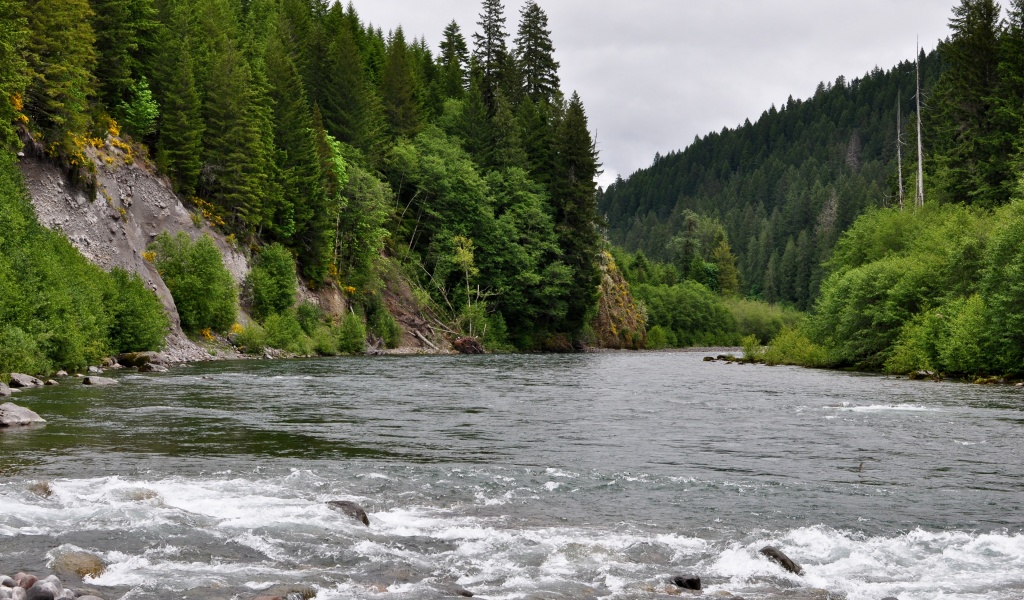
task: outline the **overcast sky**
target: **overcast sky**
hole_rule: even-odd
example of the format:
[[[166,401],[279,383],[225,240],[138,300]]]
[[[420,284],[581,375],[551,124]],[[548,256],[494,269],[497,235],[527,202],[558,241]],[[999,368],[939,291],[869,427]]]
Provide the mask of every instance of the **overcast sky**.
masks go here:
[[[957,0],[537,0],[548,14],[564,91],[581,93],[604,165],[603,185],[650,164],[656,152],[665,153],[687,147],[696,136],[738,125],[748,118],[754,121],[770,106],[783,104],[790,95],[800,99],[813,95],[818,82],[858,77],[877,66],[887,70],[902,60],[913,60],[916,35],[928,51],[947,35],[948,19]],[[482,4],[481,0],[353,0],[361,19],[387,31],[401,24],[408,38],[424,36],[435,52],[445,25],[454,18],[471,44]],[[523,0],[505,0],[507,28],[514,38]]]

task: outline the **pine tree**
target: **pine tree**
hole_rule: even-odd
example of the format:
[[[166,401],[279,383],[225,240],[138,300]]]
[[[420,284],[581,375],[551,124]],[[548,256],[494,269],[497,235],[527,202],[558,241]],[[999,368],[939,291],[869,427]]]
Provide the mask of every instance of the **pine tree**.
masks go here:
[[[398,27],[389,41],[382,85],[382,98],[384,105],[384,113],[388,131],[392,138],[403,137],[413,137],[421,127],[420,116],[420,107],[416,100],[417,93],[416,84],[410,62],[410,53],[405,41],[403,30]]]
[[[177,192],[186,197],[193,196],[197,188],[202,162],[202,144],[204,128],[201,109],[202,104],[193,73],[193,64],[187,41],[168,34],[162,40],[158,68],[159,79],[163,82],[161,104],[162,108],[157,149],[157,164],[171,178]]]
[[[547,15],[534,0],[529,0],[522,9],[518,33],[515,41],[516,47],[516,56],[523,75],[525,93],[535,102],[546,101],[551,103],[559,92],[560,82],[558,74],[559,63],[554,60],[554,49],[551,41]]]
[[[522,145],[522,137],[521,124],[513,112],[512,107],[499,90],[496,100],[496,109],[492,124],[493,143],[490,164],[496,168],[503,169],[516,167],[525,169],[527,165],[527,157]]]
[[[1008,145],[1012,147],[1015,157],[1011,160],[1010,169],[1011,175],[1003,184],[1012,188],[1004,191],[1011,193],[1016,177],[1024,173],[1024,0],[1011,0],[1008,10],[1008,17],[1006,26],[1001,37],[1001,61],[999,66],[1000,84],[997,96],[995,124],[1003,137],[1000,145],[1005,149]]]
[[[89,102],[95,91],[95,79],[92,74],[96,59],[94,47],[95,36],[90,24],[93,14],[86,0],[26,0],[25,5],[30,35],[26,53],[32,80],[26,91],[25,112],[31,119],[30,127],[40,131],[53,150],[67,158],[72,158],[80,153],[71,138],[85,133],[90,123]]]
[[[352,31],[344,19],[343,9],[337,4],[332,7],[328,22],[328,54],[324,61],[324,71],[317,76],[318,85],[314,86],[313,100],[320,106],[327,131],[336,138],[356,147],[365,148],[367,143],[367,124],[371,101],[369,97],[362,59]]]
[[[598,230],[599,220],[596,205],[596,177],[600,173],[596,148],[589,131],[587,117],[580,97],[575,92],[569,101],[559,125],[556,142],[555,174],[551,183],[555,222],[564,262],[572,271],[571,286],[566,290],[568,308],[563,326],[567,333],[578,333],[587,321],[589,311],[596,305],[600,275],[598,264],[600,241]]]
[[[26,76],[27,64],[23,54],[27,38],[27,23],[22,13],[20,0],[0,0],[0,150],[17,147],[18,139],[13,127],[14,121],[19,118],[24,91],[28,81]]]
[[[507,45],[507,39],[508,35],[505,29],[506,19],[504,15],[504,7],[500,0],[483,0],[483,6],[478,25],[482,31],[474,34],[474,57],[476,66],[481,70],[481,87],[485,104],[492,113],[495,107],[495,99],[497,91],[501,85],[503,76],[503,69],[506,65],[508,56]]]
[[[938,161],[947,171],[944,180],[946,192],[952,200],[974,203],[985,206],[995,206],[1007,200],[1004,183],[1008,177],[1007,151],[1004,140],[993,123],[994,111],[993,103],[999,85],[998,70],[1000,59],[1000,8],[994,0],[964,0],[954,9],[950,24],[952,34],[948,41],[940,45],[940,52],[948,67],[935,89],[933,104],[938,107],[936,136]]]
[[[438,58],[438,65],[440,70],[441,86],[442,92],[446,97],[459,99],[464,96],[469,83],[469,50],[465,39],[457,23],[453,20],[444,30]]]
[[[145,75],[146,68],[150,61],[152,45],[158,26],[156,19],[157,13],[152,0],[92,0],[94,15],[92,25],[95,33],[97,58],[95,75],[99,83],[99,97],[108,110],[119,116],[116,109],[123,104],[130,105],[135,99],[135,86]]]

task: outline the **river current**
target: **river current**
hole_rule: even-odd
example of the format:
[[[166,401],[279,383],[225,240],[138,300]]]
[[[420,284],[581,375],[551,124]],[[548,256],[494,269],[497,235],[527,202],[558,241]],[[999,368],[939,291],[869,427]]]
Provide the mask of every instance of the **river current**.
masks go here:
[[[44,427],[0,434],[0,573],[30,570],[45,573],[55,555],[72,549],[102,556],[109,568],[84,583],[112,598],[250,598],[275,585],[309,586],[317,600],[379,598],[443,598],[461,587],[487,599],[660,598],[679,592],[666,582],[674,575],[700,575],[707,596],[725,592],[752,599],[846,597],[850,600],[1021,599],[1024,593],[1024,389],[930,382],[794,368],[703,363],[700,353],[613,353],[560,356],[353,358],[219,363],[184,367],[163,375],[119,374],[116,388],[87,388],[69,380],[59,387],[24,392],[13,399],[49,420]],[[804,566],[804,576],[789,574],[757,553],[770,543]],[[328,507],[328,500],[356,501],[369,512],[370,528]],[[28,488],[47,481],[53,494],[44,498]]]

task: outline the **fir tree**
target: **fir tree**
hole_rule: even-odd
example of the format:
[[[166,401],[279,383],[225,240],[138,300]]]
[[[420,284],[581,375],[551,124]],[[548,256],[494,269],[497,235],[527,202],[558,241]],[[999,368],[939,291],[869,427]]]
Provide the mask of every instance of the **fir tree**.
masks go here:
[[[444,95],[449,98],[463,98],[469,83],[469,50],[465,39],[457,23],[453,20],[444,30],[438,58],[438,65],[440,70],[441,88]]]
[[[333,136],[342,141],[357,147],[365,148],[367,144],[369,114],[371,102],[364,73],[363,63],[351,29],[344,20],[344,12],[338,4],[333,6],[328,21],[328,54],[324,61],[324,72],[317,75],[318,85],[314,86],[314,99],[322,111],[326,129]]]
[[[473,35],[475,45],[474,56],[476,66],[481,70],[481,87],[484,100],[489,111],[494,112],[496,93],[502,82],[503,72],[508,57],[507,44],[508,35],[505,29],[506,19],[504,15],[504,7],[500,0],[483,0],[483,11],[480,15],[478,25],[481,31]]]
[[[20,0],[0,0],[0,150],[15,147],[19,141],[12,125],[19,116],[27,79],[26,75],[27,65],[24,56],[24,50],[27,39],[27,23],[22,13]]]
[[[158,26],[156,19],[157,14],[152,0],[92,0],[94,15],[92,25],[95,33],[97,58],[95,75],[99,83],[99,97],[109,111],[114,111],[115,116],[122,116],[117,110],[122,105],[130,105],[134,102],[137,82],[145,76],[145,69],[150,60],[153,39]]]
[[[402,29],[398,27],[389,41],[382,85],[382,96],[385,118],[389,134],[394,138],[403,136],[408,137],[414,136],[421,126],[420,117],[420,108],[416,100],[417,92],[416,85],[409,59],[410,53],[405,41]]]
[[[521,124],[514,113],[510,104],[499,90],[496,100],[496,109],[492,124],[493,141],[490,162],[493,167],[500,169],[506,169],[515,167],[524,169],[527,165],[527,158],[522,146],[522,137]]]
[[[523,7],[517,36],[515,41],[518,63],[523,75],[524,91],[534,102],[546,101],[551,102],[559,92],[560,82],[558,74],[559,63],[554,60],[554,49],[551,41],[547,15],[534,0],[529,0]]]
[[[90,124],[89,102],[95,91],[95,79],[92,74],[96,58],[94,47],[95,36],[90,24],[93,14],[86,0],[27,0],[25,5],[30,37],[26,48],[31,80],[26,92],[25,111],[31,120],[30,126],[41,131],[46,141],[55,144],[53,148],[65,157],[72,157],[81,152],[70,138],[84,133]]]
[[[169,36],[163,40],[159,62],[159,72],[163,90],[161,118],[159,126],[159,140],[157,146],[157,164],[171,178],[177,192],[187,198],[195,193],[202,164],[202,144],[204,128],[201,110],[202,104],[193,73],[193,65],[188,45],[185,41]]]
[[[596,207],[596,177],[600,173],[596,147],[588,129],[588,122],[581,99],[575,92],[569,101],[559,125],[556,142],[555,172],[551,185],[556,229],[565,264],[572,270],[572,283],[566,291],[568,306],[563,327],[566,332],[577,334],[586,322],[589,312],[596,304],[601,274],[597,264],[600,242],[598,230],[599,220]]]

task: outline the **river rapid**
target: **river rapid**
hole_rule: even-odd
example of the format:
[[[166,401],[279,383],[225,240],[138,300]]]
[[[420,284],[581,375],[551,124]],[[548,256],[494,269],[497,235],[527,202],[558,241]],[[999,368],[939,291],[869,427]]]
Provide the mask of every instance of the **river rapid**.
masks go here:
[[[1021,599],[1024,588],[1024,389],[902,380],[862,374],[703,362],[699,353],[611,353],[558,356],[408,357],[235,362],[184,367],[162,375],[120,374],[120,386],[88,389],[69,379],[60,387],[24,392],[13,399],[49,420],[44,427],[0,434],[0,574],[30,569],[44,575],[58,553],[78,549],[101,556],[109,568],[84,583],[110,599],[251,598],[276,585],[311,587],[317,600],[379,598],[413,599],[449,597],[461,587],[487,599],[639,599],[673,597],[672,575],[700,575],[708,597],[722,591],[752,599],[846,597],[850,600]],[[771,543],[804,566],[805,576],[789,574],[757,553]],[[328,507],[328,500],[354,500],[369,512],[370,528]],[[43,480],[53,493],[44,498],[28,489]]]

